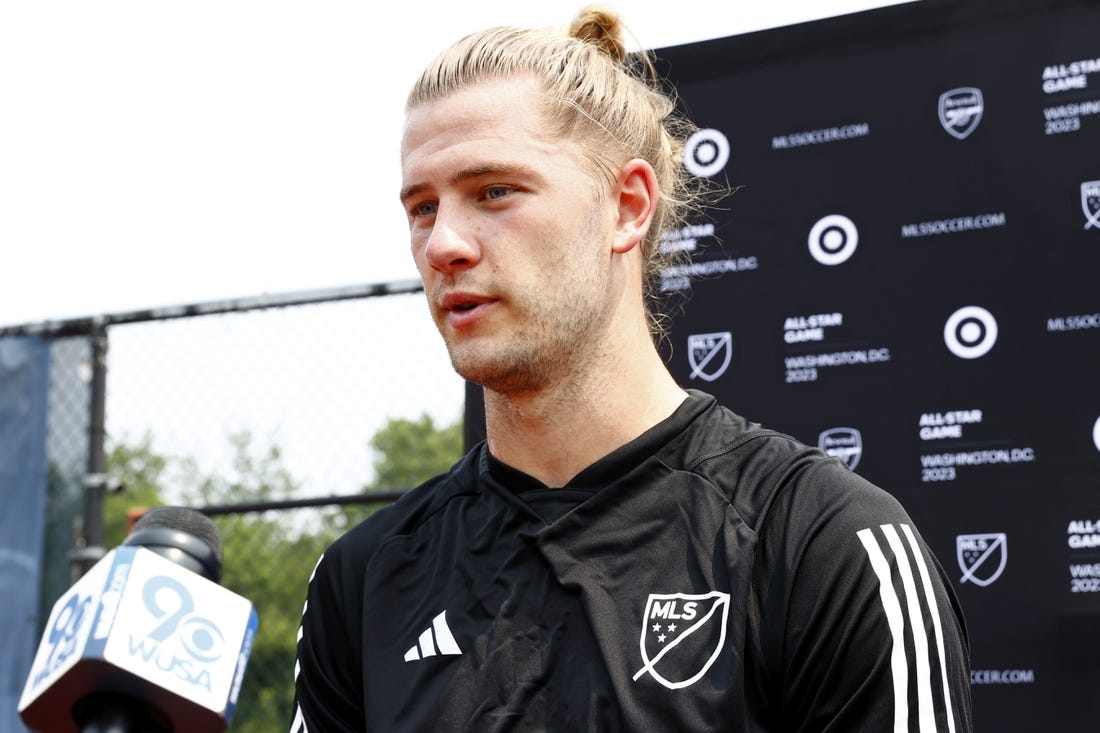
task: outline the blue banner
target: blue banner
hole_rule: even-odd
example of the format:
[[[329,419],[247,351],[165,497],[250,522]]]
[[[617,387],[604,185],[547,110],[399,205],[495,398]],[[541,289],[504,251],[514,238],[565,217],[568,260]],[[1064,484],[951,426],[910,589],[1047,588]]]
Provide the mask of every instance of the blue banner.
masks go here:
[[[0,337],[0,501],[4,502],[0,516],[0,592],[5,597],[0,609],[0,679],[0,733],[21,733],[26,730],[15,710],[39,639],[39,598],[47,492],[46,423],[50,345],[48,341],[35,337]]]

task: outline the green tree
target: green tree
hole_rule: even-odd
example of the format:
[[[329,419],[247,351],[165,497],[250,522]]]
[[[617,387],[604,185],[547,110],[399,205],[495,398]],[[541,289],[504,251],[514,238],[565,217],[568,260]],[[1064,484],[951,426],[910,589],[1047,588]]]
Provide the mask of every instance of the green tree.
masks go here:
[[[169,462],[167,457],[157,454],[152,448],[152,436],[147,433],[135,443],[118,442],[110,447],[107,457],[108,475],[121,484],[121,491],[108,493],[104,499],[104,521],[105,547],[111,549],[121,543],[128,532],[130,519],[127,513],[131,510],[145,510],[164,505],[161,489]]]
[[[375,455],[373,466],[376,476],[366,490],[412,488],[430,478],[448,470],[461,456],[463,436],[461,420],[437,429],[431,416],[425,413],[415,420],[401,419],[391,419],[369,440]]]
[[[183,465],[185,490],[185,500],[191,504],[197,506],[236,502],[259,502],[285,498],[293,494],[297,488],[294,479],[282,463],[282,453],[278,444],[272,443],[264,447],[259,445],[250,432],[243,431],[229,435],[229,440],[232,452],[231,470],[225,474],[204,475],[192,459],[185,460]]]
[[[414,488],[428,479],[446,471],[462,456],[463,442],[463,428],[461,419],[447,426],[437,428],[431,416],[423,412],[418,419],[390,418],[371,438],[370,445],[374,454],[373,466],[374,478],[364,486],[364,492],[399,491]],[[343,526],[351,527],[379,508],[378,504],[368,505],[346,506],[342,512]]]

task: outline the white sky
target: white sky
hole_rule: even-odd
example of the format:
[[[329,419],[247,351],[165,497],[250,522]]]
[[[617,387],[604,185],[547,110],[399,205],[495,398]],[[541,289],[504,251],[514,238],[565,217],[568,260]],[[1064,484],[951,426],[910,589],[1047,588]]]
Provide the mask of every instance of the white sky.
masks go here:
[[[410,5],[343,1],[230,0],[61,2],[45,1],[0,3],[0,326],[190,302],[412,278],[416,273],[406,248],[405,221],[395,197],[399,182],[398,150],[404,95],[416,74],[438,50],[465,33],[495,24],[552,25],[568,23],[582,2],[469,3],[425,0]],[[621,12],[640,45],[658,48],[895,4],[896,0],[776,0],[769,2],[618,0],[609,4]]]

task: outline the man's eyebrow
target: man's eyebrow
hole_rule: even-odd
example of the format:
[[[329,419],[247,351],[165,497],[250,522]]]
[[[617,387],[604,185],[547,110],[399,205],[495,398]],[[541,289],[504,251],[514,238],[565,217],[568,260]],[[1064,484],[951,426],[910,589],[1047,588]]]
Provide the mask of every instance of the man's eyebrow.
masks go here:
[[[489,163],[469,167],[461,170],[455,174],[448,180],[448,184],[454,184],[488,175],[500,175],[515,178],[530,178],[539,177],[533,168],[521,163]],[[400,200],[405,201],[430,187],[427,183],[413,183],[401,189]]]

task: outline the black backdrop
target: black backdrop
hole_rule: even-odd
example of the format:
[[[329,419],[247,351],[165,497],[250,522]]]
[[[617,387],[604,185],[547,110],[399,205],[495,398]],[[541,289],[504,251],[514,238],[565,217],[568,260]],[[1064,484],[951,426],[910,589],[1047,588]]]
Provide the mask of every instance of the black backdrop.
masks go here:
[[[690,252],[690,262],[664,273],[663,286],[674,300],[686,295],[663,349],[680,384],[711,392],[737,412],[845,457],[854,470],[892,492],[904,503],[950,574],[964,607],[971,635],[975,721],[978,731],[1100,731],[1100,372],[1100,2],[1012,1],[988,3],[927,0],[822,21],[658,50],[659,67],[678,91],[684,110],[705,131],[688,145],[688,167],[735,190],[721,204],[683,230],[665,233],[665,244]],[[469,389],[467,439],[482,434],[480,394]]]

